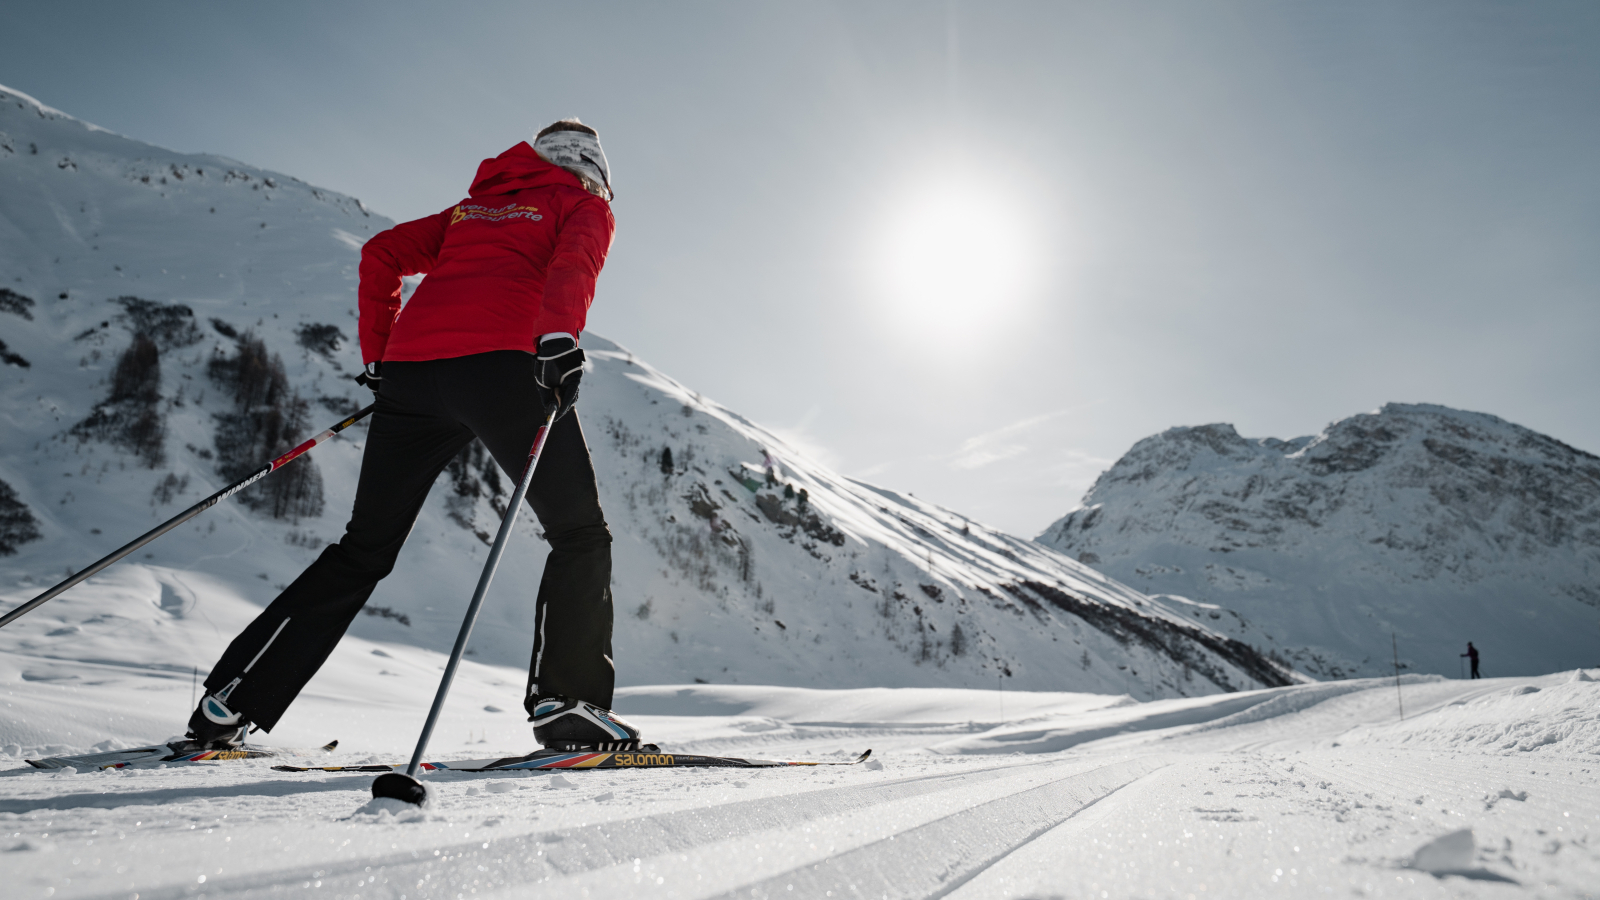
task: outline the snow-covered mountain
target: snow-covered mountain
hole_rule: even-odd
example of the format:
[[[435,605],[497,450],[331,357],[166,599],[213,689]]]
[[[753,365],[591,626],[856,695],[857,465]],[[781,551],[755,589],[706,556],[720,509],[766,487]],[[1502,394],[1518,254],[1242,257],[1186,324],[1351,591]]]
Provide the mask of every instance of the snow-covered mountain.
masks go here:
[[[352,199],[221,157],[174,153],[104,131],[0,87],[0,323],[8,354],[0,372],[0,608],[9,608],[369,399],[349,378],[359,369],[354,313],[360,245],[390,223]],[[615,539],[616,657],[620,684],[730,682],[817,686],[994,686],[1168,697],[1283,684],[1297,677],[1250,647],[1264,639],[1235,622],[1212,623],[1187,605],[1158,602],[1038,544],[999,533],[950,511],[833,474],[765,430],[658,372],[615,343],[586,334],[592,365],[580,406]],[[80,652],[146,664],[149,653],[170,654],[173,672],[210,664],[232,633],[236,610],[202,626],[208,601],[266,603],[343,530],[366,432],[360,426],[126,562],[0,633],[0,648],[62,660]],[[361,640],[448,649],[511,486],[475,446],[441,476],[395,573],[380,586],[353,631]],[[531,601],[545,555],[534,517],[525,515],[472,641],[478,661],[525,666],[532,635]],[[158,636],[166,626],[190,629],[178,644]],[[776,458],[775,482],[768,484],[763,452]]]
[[[1392,668],[1395,641],[1402,667],[1457,676],[1468,640],[1481,649],[1485,674],[1533,674],[1600,662],[1600,458],[1491,415],[1423,404],[1391,404],[1335,422],[1319,435],[1288,440],[1241,438],[1230,424],[1175,428],[1141,441],[1097,480],[1080,507],[1050,526],[1038,539],[1146,592],[1178,595],[1236,610],[1285,648],[1296,666],[1321,677],[1373,674]]]

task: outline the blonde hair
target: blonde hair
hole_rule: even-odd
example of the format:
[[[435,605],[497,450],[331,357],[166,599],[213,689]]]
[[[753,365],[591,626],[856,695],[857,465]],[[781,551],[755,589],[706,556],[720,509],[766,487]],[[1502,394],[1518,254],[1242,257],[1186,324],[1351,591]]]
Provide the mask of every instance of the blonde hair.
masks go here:
[[[569,117],[552,123],[539,131],[535,136],[535,141],[551,133],[563,131],[574,131],[588,134],[598,137],[597,130],[583,123],[576,117]]]

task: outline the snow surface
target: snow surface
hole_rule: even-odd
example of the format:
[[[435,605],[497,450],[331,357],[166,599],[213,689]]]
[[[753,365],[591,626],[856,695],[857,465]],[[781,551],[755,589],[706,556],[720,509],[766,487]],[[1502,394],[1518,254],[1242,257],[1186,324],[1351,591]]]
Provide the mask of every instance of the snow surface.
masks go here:
[[[1288,440],[1243,438],[1227,424],[1174,428],[1139,442],[1096,482],[1080,507],[1049,527],[1038,539],[1172,605],[1188,598],[1192,614],[1224,630],[1242,616],[1300,669],[1320,678],[1391,672],[1395,635],[1403,670],[1458,676],[1469,639],[1480,649],[1485,675],[1536,674],[1600,662],[1600,458],[1494,416],[1427,404],[1393,404],[1331,424],[1322,434]]]
[[[1191,696],[1290,682],[1295,676],[1263,658],[1264,636],[1244,628],[1216,629],[1036,543],[1003,534],[951,511],[841,476],[598,335],[586,334],[591,363],[580,406],[615,544],[616,657],[619,684],[729,682],[824,687],[929,686],[1081,691],[1151,697]],[[290,385],[310,406],[307,436],[371,397],[349,379],[359,369],[354,316],[359,246],[390,223],[349,198],[231,160],[173,153],[97,129],[0,87],[0,235],[0,284],[35,302],[26,316],[0,311],[6,343],[29,364],[0,366],[0,476],[28,507],[42,536],[0,559],[0,609],[9,609],[226,483],[215,459],[234,400],[209,374],[210,362],[236,352],[230,331],[254,333],[283,360]],[[161,659],[178,670],[209,666],[239,623],[233,601],[265,605],[339,535],[352,499],[365,431],[361,424],[291,465],[320,474],[322,513],[278,520],[229,500],[120,565],[151,567],[146,575],[107,573],[106,584],[160,584],[166,615],[210,615],[231,623]],[[381,583],[351,632],[368,640],[442,650],[450,647],[511,485],[480,456],[441,476],[393,574]],[[72,433],[108,395],[107,383],[139,324],[116,299],[126,295],[189,310],[195,329],[161,351],[159,411],[167,430],[161,462],[146,466],[121,447]],[[523,515],[468,651],[480,662],[523,665],[533,642],[532,601],[546,555],[534,516]],[[107,659],[144,660],[136,650],[164,620],[149,607],[105,605],[85,594],[77,607],[66,597],[30,614],[29,642],[51,654],[103,635]],[[776,458],[779,484],[768,488],[761,465],[766,451]],[[313,325],[336,337],[331,343],[305,342],[301,331]],[[509,710],[520,700],[509,690],[494,701]],[[141,621],[131,642],[127,616]]]
[[[623,689],[617,705],[653,738],[681,752],[842,761],[871,746],[866,766],[762,770],[641,770],[426,776],[432,798],[424,809],[370,797],[371,774],[282,773],[259,761],[77,772],[32,770],[22,758],[131,745],[139,741],[94,741],[109,723],[141,741],[188,708],[192,694],[182,671],[6,653],[0,741],[0,875],[9,898],[303,896],[351,898],[562,897],[1254,897],[1258,896],[1593,897],[1599,880],[1600,671],[1474,681],[1407,675],[1398,698],[1394,680],[1374,679],[1140,703],[1124,696],[936,688],[829,690],[743,685],[655,685]],[[444,658],[435,651],[349,639],[266,744],[304,747],[341,737],[325,764],[405,760],[425,706],[406,685],[433,680]],[[521,670],[467,662],[434,744],[435,759],[513,755],[533,746],[521,713],[491,711],[502,685],[518,683]]]

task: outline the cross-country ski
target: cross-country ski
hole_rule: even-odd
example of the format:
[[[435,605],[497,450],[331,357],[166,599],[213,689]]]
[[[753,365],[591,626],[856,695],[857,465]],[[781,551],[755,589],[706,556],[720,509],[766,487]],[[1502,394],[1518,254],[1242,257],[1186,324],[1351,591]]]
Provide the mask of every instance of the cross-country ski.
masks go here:
[[[221,750],[190,747],[183,742],[74,756],[49,757],[24,760],[27,764],[37,769],[51,770],[69,768],[94,770],[156,764],[177,764],[227,762],[250,759],[273,759],[311,757],[330,753],[338,747],[338,741],[333,741],[315,750],[300,750],[254,746],[247,743],[237,747]]]
[[[624,752],[582,752],[540,751],[520,757],[423,762],[419,768],[424,771],[474,772],[483,773],[506,771],[579,771],[652,768],[769,768],[798,766],[856,765],[868,761],[871,749],[848,761],[774,760],[666,752],[653,745],[645,745],[637,750]],[[404,770],[408,764],[367,764],[351,766],[298,766],[285,764],[273,766],[274,770],[292,772],[380,772]]]

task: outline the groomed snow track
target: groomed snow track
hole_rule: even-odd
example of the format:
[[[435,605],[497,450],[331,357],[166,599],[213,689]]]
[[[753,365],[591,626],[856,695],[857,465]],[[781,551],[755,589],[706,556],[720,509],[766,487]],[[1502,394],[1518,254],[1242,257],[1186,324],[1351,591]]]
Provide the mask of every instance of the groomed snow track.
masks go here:
[[[695,685],[628,689],[628,702],[660,710],[637,715],[642,727],[681,751],[848,762],[865,746],[875,747],[868,764],[760,769],[628,769],[550,772],[430,772],[430,807],[369,798],[370,774],[273,771],[273,760],[86,771],[0,770],[0,878],[6,897],[89,898],[291,897],[444,900],[475,898],[938,898],[982,900],[1059,897],[1216,897],[1595,898],[1600,878],[1600,681],[1584,670],[1526,679],[1402,681],[1407,717],[1400,721],[1393,681],[1343,682],[1144,704],[1062,695],[1008,695],[1008,724],[972,721],[997,698],[970,691],[842,692]],[[328,755],[337,764],[379,763],[402,750],[341,748]],[[1447,838],[1457,850],[1444,867],[1418,868],[1422,850]],[[485,754],[481,732],[457,745],[462,756]],[[824,709],[847,720],[806,727]]]
[[[1088,807],[1166,764],[1159,756],[1136,756],[1114,762],[1074,760],[989,764],[957,773],[939,773],[741,801],[561,830],[542,830],[324,865],[287,868],[137,891],[141,900],[157,898],[289,896],[308,892],[331,897],[445,898],[462,895],[617,896],[643,889],[647,895],[687,897],[943,897],[993,864]],[[683,773],[628,773],[635,786],[645,778],[682,780]],[[127,891],[89,896],[126,899]]]

